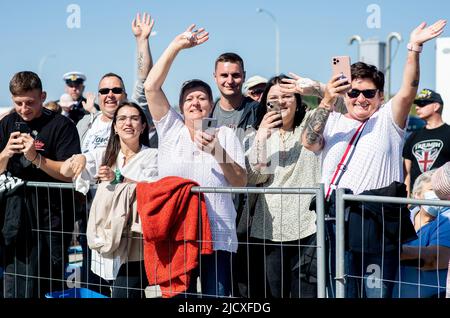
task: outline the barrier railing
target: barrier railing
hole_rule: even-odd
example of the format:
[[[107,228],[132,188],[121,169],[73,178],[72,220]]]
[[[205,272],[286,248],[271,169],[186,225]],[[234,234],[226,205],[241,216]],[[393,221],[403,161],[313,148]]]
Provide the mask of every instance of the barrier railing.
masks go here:
[[[191,190],[196,193],[218,193],[241,194],[247,195],[252,194],[263,194],[296,195],[300,196],[309,195],[316,195],[316,214],[317,234],[316,232],[317,243],[315,247],[317,254],[317,297],[322,298],[326,297],[325,280],[325,238],[323,186],[315,188],[232,188],[215,188],[195,187]],[[26,188],[31,189],[36,192],[36,199],[46,204],[55,199],[56,194],[63,190],[72,190],[72,198],[66,199],[71,201],[64,203],[72,205],[73,210],[77,209],[77,204],[73,198],[74,192],[74,184],[64,183],[26,182]],[[36,278],[38,283],[45,280],[57,281],[66,283],[61,290],[51,288],[50,291],[58,297],[62,297],[65,295],[68,297],[95,297],[95,295],[88,292],[78,292],[73,295],[65,291],[73,287],[80,287],[80,278],[75,276],[70,278],[48,276],[39,276],[40,270],[37,275],[30,275],[31,278]],[[55,235],[68,235],[77,234],[83,236],[87,236],[83,231],[67,232],[63,230],[48,230],[40,228],[42,224],[37,224],[37,228],[32,229],[35,232],[48,232],[50,236]],[[108,286],[103,286],[101,282],[85,282],[87,287],[93,286],[110,288]],[[65,241],[61,244],[64,249],[69,249]],[[42,200],[45,193],[48,195],[48,199]],[[4,276],[11,275],[6,270]],[[62,291],[61,295],[56,295],[58,291]],[[44,294],[38,294],[38,297],[44,297]],[[75,222],[75,218],[69,221]],[[41,257],[39,250],[38,257]],[[84,266],[91,266],[85,263]],[[89,296],[82,296],[83,293]],[[157,292],[153,291],[157,297]],[[88,205],[87,200],[84,204]],[[244,243],[247,244],[256,244],[254,243]],[[47,189],[53,189],[51,192]],[[68,284],[70,279],[71,285]],[[86,213],[90,212],[86,209]],[[61,270],[64,272],[65,268]],[[96,294],[100,297],[102,295]]]
[[[450,207],[450,201],[440,200],[423,200],[381,196],[357,195],[345,194],[344,189],[338,189],[336,193],[336,253],[335,257],[336,265],[336,298],[346,298],[346,285],[348,281],[348,276],[346,272],[345,242],[348,235],[345,229],[346,218],[345,205],[346,201],[348,201],[382,203],[389,203],[405,205],[411,204],[414,205],[421,205],[445,207]],[[441,289],[445,292],[445,288],[441,286],[434,286]],[[399,283],[399,281],[389,281],[392,283]],[[401,245],[399,245],[399,253],[401,250]],[[439,250],[437,255],[439,258]]]

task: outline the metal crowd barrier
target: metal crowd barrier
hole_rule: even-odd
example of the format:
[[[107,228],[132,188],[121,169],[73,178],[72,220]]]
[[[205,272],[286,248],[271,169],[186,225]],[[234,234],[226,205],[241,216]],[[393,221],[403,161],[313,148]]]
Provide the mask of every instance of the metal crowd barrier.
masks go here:
[[[345,201],[369,202],[402,204],[405,205],[411,204],[416,205],[441,206],[450,207],[450,201],[442,200],[422,200],[403,198],[381,196],[357,195],[345,194],[344,189],[338,189],[336,195],[336,253],[335,257],[336,265],[336,298],[346,298],[346,291],[347,275],[345,272],[345,240],[349,233],[345,233]]]
[[[326,298],[325,279],[325,252],[324,197],[323,184],[319,187],[315,188],[258,188],[246,187],[238,188],[218,188],[194,187],[191,192],[200,193],[219,193],[242,194],[269,194],[292,195],[315,195],[317,204],[316,208],[317,238],[317,244],[316,248],[317,256],[317,298]],[[36,189],[40,188],[47,189],[69,189],[74,191],[74,185],[69,183],[56,183],[34,182],[27,182],[25,187]],[[54,297],[62,297],[62,295],[70,293],[64,289],[60,295]],[[88,283],[87,287],[92,286],[96,286],[97,283]],[[42,279],[47,280],[52,279],[51,275],[49,278],[43,276]],[[80,292],[73,297],[82,297]],[[79,287],[79,281],[74,282],[78,284],[74,287]],[[38,233],[41,229],[35,229]],[[76,233],[78,234],[85,235],[85,233]],[[63,232],[58,232],[57,234],[63,234]],[[44,295],[40,295],[37,297],[44,297]],[[53,292],[59,292],[53,289]],[[75,199],[73,203],[75,206]],[[156,291],[155,295],[158,295]],[[88,294],[92,297],[92,294]],[[51,196],[49,199],[52,200]]]

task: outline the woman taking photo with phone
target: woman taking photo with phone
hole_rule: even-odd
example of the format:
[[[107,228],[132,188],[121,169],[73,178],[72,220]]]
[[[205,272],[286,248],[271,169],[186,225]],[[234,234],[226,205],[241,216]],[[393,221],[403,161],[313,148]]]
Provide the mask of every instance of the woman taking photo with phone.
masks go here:
[[[210,130],[202,131],[202,119],[207,118],[212,110],[213,102],[211,87],[206,83],[196,79],[185,82],[182,86],[179,101],[179,106],[183,117],[171,108],[162,88],[164,82],[175,58],[181,50],[191,48],[206,42],[210,36],[202,29],[193,32],[195,25],[191,25],[185,32],[175,37],[150,72],[144,86],[150,110],[159,138],[159,163],[158,168],[160,177],[176,176],[192,180],[205,187],[238,187],[245,186],[247,182],[243,152],[239,141],[232,130],[227,127],[220,127],[214,130],[215,134]],[[210,255],[202,256],[199,263],[202,291],[203,296],[229,296],[231,291],[231,253],[235,253],[237,249],[237,240],[235,224],[236,214],[231,194],[222,194],[206,193],[205,197],[213,241],[214,253]],[[188,291],[195,292],[196,279],[191,279],[192,284]]]
[[[316,213],[309,210],[312,195],[259,194],[256,200],[250,235],[254,243],[264,246],[256,254],[259,258],[253,261],[254,266],[264,266],[264,269],[253,269],[258,273],[266,273],[259,280],[266,279],[268,287],[264,296],[280,298],[317,297],[316,276]],[[289,93],[282,89],[283,82],[288,77],[281,75],[270,79],[262,96],[258,111],[258,119],[256,125],[257,132],[251,147],[247,153],[248,182],[265,188],[278,187],[306,188],[317,186],[320,179],[320,160],[313,153],[302,147],[300,137],[305,123],[311,112],[307,112],[299,93]],[[244,220],[249,218],[244,214]]]

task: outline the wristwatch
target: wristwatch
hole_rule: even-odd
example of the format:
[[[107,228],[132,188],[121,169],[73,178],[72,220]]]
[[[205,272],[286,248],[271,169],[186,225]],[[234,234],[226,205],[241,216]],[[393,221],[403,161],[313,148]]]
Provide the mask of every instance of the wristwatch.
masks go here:
[[[421,53],[423,48],[423,46],[421,45],[417,45],[412,43],[408,43],[407,45],[407,49],[410,51],[415,51],[413,52]]]

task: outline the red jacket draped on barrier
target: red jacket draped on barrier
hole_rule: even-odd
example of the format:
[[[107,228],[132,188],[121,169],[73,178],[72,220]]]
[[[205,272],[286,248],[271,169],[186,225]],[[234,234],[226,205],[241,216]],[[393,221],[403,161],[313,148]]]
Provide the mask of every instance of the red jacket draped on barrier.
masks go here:
[[[147,277],[150,284],[159,284],[164,298],[172,297],[187,290],[190,280],[190,271],[196,268],[198,264],[199,248],[201,254],[211,254],[213,250],[212,238],[205,200],[203,194],[191,193],[191,188],[199,185],[193,181],[177,177],[166,177],[156,182],[150,183],[138,183],[136,190],[138,212],[141,218],[144,241],[144,260]]]

